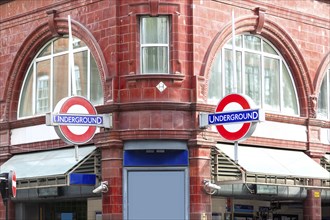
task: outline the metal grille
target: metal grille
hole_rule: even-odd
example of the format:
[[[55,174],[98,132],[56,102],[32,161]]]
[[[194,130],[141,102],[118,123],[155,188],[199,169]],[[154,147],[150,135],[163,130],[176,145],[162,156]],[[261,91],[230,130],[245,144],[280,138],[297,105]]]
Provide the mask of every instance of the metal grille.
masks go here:
[[[306,178],[289,177],[283,176],[279,176],[268,174],[261,174],[249,173],[242,167],[225,154],[220,150],[214,146],[211,151],[211,174],[214,181],[220,184],[234,184],[238,183],[255,184],[281,185],[290,186],[296,186],[308,188],[323,188],[330,189],[330,180],[318,180],[314,181],[310,179]],[[320,164],[330,172],[330,162],[323,158]]]
[[[68,185],[68,175],[71,173],[83,173],[96,174],[97,178],[100,178],[101,172],[101,157],[100,150],[98,149],[93,152],[86,158],[78,164],[73,167],[68,173],[62,175],[52,176],[41,177],[25,179],[21,179],[17,181],[17,188],[19,189],[40,188],[45,187],[64,186]]]

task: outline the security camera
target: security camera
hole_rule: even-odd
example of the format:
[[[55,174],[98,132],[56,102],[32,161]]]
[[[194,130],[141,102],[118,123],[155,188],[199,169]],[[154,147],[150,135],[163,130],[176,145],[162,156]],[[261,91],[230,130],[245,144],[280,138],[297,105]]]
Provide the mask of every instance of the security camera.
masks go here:
[[[222,189],[221,188],[220,186],[215,184],[208,181],[208,182],[205,183],[205,186],[211,189],[218,190]]]
[[[108,192],[108,181],[102,181],[100,185],[91,192],[96,193],[102,193],[100,192],[104,193]]]
[[[205,179],[203,181],[204,187],[203,185],[204,190],[207,194],[212,195],[214,194],[219,190],[222,188],[218,185],[210,182],[212,181]]]

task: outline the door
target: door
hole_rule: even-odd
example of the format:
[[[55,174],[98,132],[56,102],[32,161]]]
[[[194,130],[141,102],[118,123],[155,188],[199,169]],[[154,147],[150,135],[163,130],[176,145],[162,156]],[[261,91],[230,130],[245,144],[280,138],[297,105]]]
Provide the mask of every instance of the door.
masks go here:
[[[187,201],[187,197],[186,170],[128,170],[126,176],[127,180],[127,189],[125,193],[126,201],[125,213],[124,218],[128,220],[165,220],[163,219],[170,220],[187,219]]]

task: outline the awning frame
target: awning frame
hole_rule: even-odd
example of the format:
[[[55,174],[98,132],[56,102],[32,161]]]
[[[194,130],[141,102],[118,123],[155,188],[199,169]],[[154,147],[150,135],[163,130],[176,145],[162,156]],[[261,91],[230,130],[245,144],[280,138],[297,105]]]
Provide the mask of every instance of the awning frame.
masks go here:
[[[30,189],[37,188],[52,187],[69,186],[70,180],[70,174],[73,173],[86,173],[86,168],[82,169],[82,166],[88,166],[93,160],[93,172],[89,167],[88,172],[89,173],[97,174],[96,175],[97,179],[100,179],[101,174],[100,163],[100,152],[97,148],[85,158],[74,166],[67,172],[61,175],[52,175],[40,177],[31,178],[25,178],[17,179],[17,189]]]
[[[224,184],[263,184],[267,185],[290,186],[294,186],[307,188],[326,189],[330,189],[330,180],[320,180],[314,181],[308,178],[295,177],[287,176],[275,175],[271,175],[256,173],[248,172],[228,156],[216,147],[211,148],[211,175],[214,182],[220,185]]]

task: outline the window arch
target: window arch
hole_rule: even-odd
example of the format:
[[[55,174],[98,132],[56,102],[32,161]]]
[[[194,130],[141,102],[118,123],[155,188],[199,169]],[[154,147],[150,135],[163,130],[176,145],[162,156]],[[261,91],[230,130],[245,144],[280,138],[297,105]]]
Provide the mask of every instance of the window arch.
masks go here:
[[[232,40],[226,43],[224,47],[218,51],[212,64],[208,89],[208,98],[207,102],[210,104],[217,104],[221,98],[231,93],[241,93],[250,96],[258,106],[269,112],[281,113],[291,115],[299,115],[298,98],[291,74],[287,65],[284,59],[272,44],[259,36],[248,34],[243,34],[235,37],[236,69],[236,75],[233,74],[234,70],[233,63],[234,58],[233,53]]]
[[[24,80],[19,99],[18,118],[21,118],[44,114],[53,110],[55,106],[62,98],[76,94],[83,96],[89,100],[95,105],[103,104],[103,93],[101,80],[96,63],[89,49],[84,42],[73,36],[74,72],[71,76],[69,69],[69,40],[67,36],[52,39],[39,51],[31,63]]]
[[[330,119],[330,65],[327,70],[324,78],[322,82],[318,98],[318,99],[317,118],[324,119]]]

